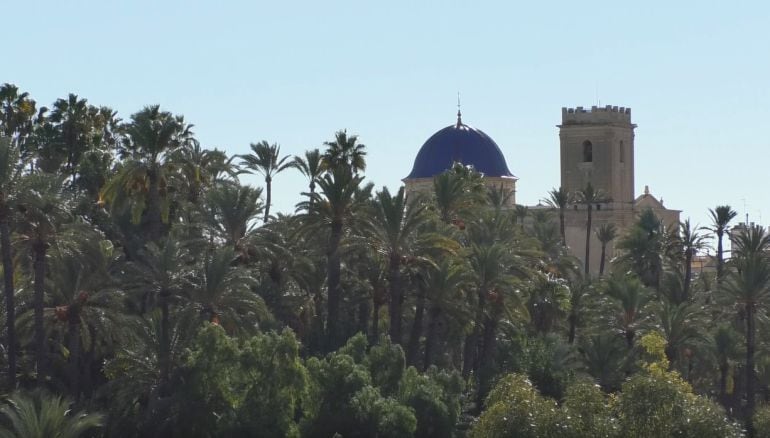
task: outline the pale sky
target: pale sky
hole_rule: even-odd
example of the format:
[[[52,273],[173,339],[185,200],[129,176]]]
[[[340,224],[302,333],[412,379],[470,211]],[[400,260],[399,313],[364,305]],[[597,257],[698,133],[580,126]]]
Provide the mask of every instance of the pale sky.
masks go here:
[[[510,170],[519,177],[517,202],[533,205],[559,183],[558,125],[562,106],[613,105],[631,107],[636,130],[636,194],[646,185],[671,208],[684,210],[682,217],[707,225],[707,209],[726,202],[755,222],[770,223],[770,196],[766,188],[770,140],[766,132],[770,117],[770,4],[763,2],[633,2],[393,1],[381,2],[93,1],[0,1],[3,35],[0,82],[13,82],[45,106],[72,91],[95,105],[110,105],[125,119],[145,105],[158,103],[166,110],[186,116],[204,146],[225,148],[229,153],[245,153],[251,141],[279,142],[283,154],[299,154],[332,138],[336,130],[346,128],[369,147],[367,177],[378,186],[397,187],[410,170],[419,147],[432,133],[454,122],[457,91],[462,95],[463,121],[488,133],[504,151]],[[274,209],[290,213],[306,186],[304,178],[293,170],[275,177]]]

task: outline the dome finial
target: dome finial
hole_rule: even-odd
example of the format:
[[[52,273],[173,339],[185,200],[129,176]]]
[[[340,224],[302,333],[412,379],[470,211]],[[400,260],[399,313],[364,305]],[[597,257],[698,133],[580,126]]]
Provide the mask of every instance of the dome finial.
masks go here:
[[[457,116],[457,127],[460,127],[462,124],[461,115],[461,111],[460,107],[461,107],[460,97],[460,93],[458,90],[457,95],[457,109],[458,107]]]

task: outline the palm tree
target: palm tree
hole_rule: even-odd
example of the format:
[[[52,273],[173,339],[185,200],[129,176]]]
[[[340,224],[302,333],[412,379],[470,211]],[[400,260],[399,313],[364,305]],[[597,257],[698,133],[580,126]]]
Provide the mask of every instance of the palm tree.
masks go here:
[[[723,276],[724,272],[723,245],[723,237],[728,228],[730,221],[737,216],[737,212],[732,209],[729,205],[721,205],[723,206],[718,206],[714,209],[708,209],[712,220],[711,232],[712,231],[717,235],[717,276],[720,281]]]
[[[664,298],[659,302],[653,304],[653,317],[666,341],[665,353],[672,366],[676,365],[680,352],[686,348],[690,348],[706,339],[701,332],[702,323],[705,317],[702,306],[696,303],[688,302],[676,303]]]
[[[21,213],[21,219],[18,226],[19,240],[30,252],[30,257],[33,262],[34,300],[34,341],[36,353],[35,358],[38,383],[42,383],[46,375],[46,347],[44,325],[45,286],[47,257],[48,251],[52,244],[57,244],[57,236],[60,228],[69,215],[70,207],[62,191],[63,182],[61,178],[45,174],[29,174],[24,177],[20,184],[24,188],[19,190],[19,196],[17,206]]]
[[[617,229],[614,224],[606,223],[601,225],[596,231],[596,238],[600,241],[601,245],[601,250],[599,274],[601,276],[603,276],[605,268],[606,258],[606,251],[607,245],[617,237]]]
[[[638,276],[646,286],[659,290],[663,268],[663,259],[667,238],[665,229],[660,220],[651,209],[643,209],[639,215],[637,220],[618,243],[618,248],[622,250],[619,261]]]
[[[746,358],[745,362],[746,384],[746,425],[749,436],[753,436],[753,418],[755,402],[755,379],[756,321],[759,312],[765,311],[770,297],[770,263],[767,252],[770,248],[770,237],[762,226],[749,226],[734,236],[733,264],[734,269],[730,271],[726,278],[725,289],[736,301],[742,308],[746,322],[745,330]]]
[[[103,342],[111,346],[123,339],[122,329],[126,320],[124,309],[124,294],[115,284],[109,272],[111,267],[113,248],[110,241],[102,239],[100,235],[85,227],[79,226],[72,226],[63,232],[59,239],[66,242],[58,245],[51,255],[49,274],[51,281],[50,293],[52,306],[45,309],[46,321],[55,321],[56,327],[61,323],[66,327],[67,348],[69,352],[69,384],[73,398],[78,400],[82,391],[81,384],[81,374],[90,379],[90,373],[82,373],[81,368],[90,369],[89,363],[81,363],[83,352],[91,354],[97,346],[97,341]]]
[[[692,279],[692,260],[699,250],[704,249],[706,237],[700,233],[701,227],[698,226],[692,227],[689,218],[679,224],[679,242],[684,253],[684,271],[683,298],[685,301],[689,299]]]
[[[366,169],[366,163],[365,159],[366,153],[364,144],[358,143],[358,135],[352,135],[348,136],[346,130],[340,130],[335,133],[335,140],[323,143],[327,148],[323,155],[323,167],[328,170],[339,167],[347,167],[355,175]]]
[[[287,168],[292,166],[292,162],[286,162],[290,156],[280,156],[280,147],[275,143],[271,145],[265,140],[258,143],[254,143],[250,144],[252,154],[241,155],[242,160],[241,165],[251,170],[259,173],[263,175],[266,186],[266,198],[263,222],[268,222],[271,203],[271,190],[273,177]]]
[[[596,379],[598,384],[606,391],[610,392],[618,390],[625,376],[624,370],[629,362],[629,353],[624,342],[623,338],[614,333],[604,331],[582,339],[578,349],[586,372]]]
[[[545,201],[546,204],[551,207],[559,210],[560,232],[563,246],[566,246],[565,221],[565,212],[570,200],[570,196],[568,191],[562,187],[555,188],[548,192],[549,197]]]
[[[739,334],[728,324],[720,324],[712,334],[710,346],[711,353],[719,367],[719,399],[723,404],[727,403],[728,397],[727,384],[731,363],[739,356],[740,352]]]
[[[173,161],[179,164],[186,188],[187,195],[186,200],[194,205],[198,205],[199,199],[206,189],[221,181],[237,181],[238,174],[243,171],[238,171],[232,162],[235,156],[228,158],[226,153],[217,149],[210,150],[202,148],[197,140],[191,138],[190,147],[177,149]]]
[[[232,247],[224,247],[213,252],[205,261],[202,271],[202,278],[195,285],[187,311],[206,321],[223,326],[230,333],[254,333],[258,327],[258,323],[269,320],[270,314],[262,298],[255,294],[252,288],[256,285],[256,281],[245,268],[233,264],[237,256]]]
[[[313,200],[298,203],[298,210],[308,211],[303,217],[307,226],[328,226],[329,236],[326,250],[327,268],[327,348],[333,350],[342,342],[339,324],[339,316],[341,301],[340,279],[341,271],[340,245],[344,232],[348,229],[357,213],[360,202],[359,188],[364,177],[354,175],[347,167],[340,166],[332,168],[317,181],[320,191],[308,196]]]
[[[248,186],[243,186],[236,182],[222,181],[209,190],[206,194],[206,201],[203,206],[205,210],[205,219],[213,235],[223,239],[227,244],[242,252],[246,250],[242,241],[249,231],[253,229],[256,220],[263,210],[260,199],[262,192],[261,188],[255,188]]]
[[[11,139],[11,143],[19,150],[22,157],[29,158],[29,151],[25,150],[24,146],[26,138],[33,132],[34,124],[34,117],[36,113],[36,102],[29,98],[29,93],[26,92],[20,93],[18,87],[8,83],[0,85],[0,133]],[[47,110],[42,107],[41,112]]]
[[[158,361],[160,369],[159,377],[160,381],[159,388],[160,395],[166,395],[170,389],[168,385],[172,362],[171,354],[172,348],[171,336],[172,328],[171,313],[172,307],[186,292],[194,289],[195,275],[198,271],[197,267],[189,263],[190,249],[185,243],[181,242],[172,234],[159,243],[150,242],[140,256],[138,261],[129,265],[125,271],[124,285],[128,291],[137,297],[141,307],[140,310],[143,314],[150,307],[160,308],[159,341]]]
[[[0,413],[3,417],[2,426],[0,426],[0,437],[51,438],[80,438],[95,429],[103,427],[104,417],[99,413],[72,412],[69,402],[58,396],[54,396],[38,391],[31,394],[20,392],[15,393],[6,399],[4,406],[0,409]]]
[[[451,169],[434,177],[433,184],[433,196],[434,204],[438,211],[439,218],[446,224],[453,223],[461,229],[465,220],[476,207],[484,202],[487,192],[480,174],[471,168],[457,163]]]
[[[150,240],[157,241],[161,238],[162,224],[168,221],[171,194],[169,188],[170,183],[177,170],[173,164],[173,157],[179,148],[189,147],[192,137],[191,125],[186,124],[182,116],[174,116],[169,112],[161,111],[158,105],[147,107],[131,116],[131,122],[124,126],[125,132],[125,142],[119,148],[120,158],[127,158],[118,172],[107,184],[102,192],[102,198],[116,207],[131,206],[133,223],[139,223],[142,215],[146,215]]]
[[[306,151],[304,157],[296,156],[292,159],[291,166],[295,168],[308,178],[309,182],[309,192],[312,196],[315,192],[317,178],[318,179],[324,171],[323,158],[318,148],[312,150]]]
[[[70,93],[66,99],[58,99],[53,105],[49,120],[55,123],[63,151],[66,156],[64,172],[70,175],[73,185],[76,178],[77,166],[82,156],[90,147],[91,135],[94,128],[96,128],[92,122],[92,115],[96,115],[97,109],[88,105],[86,99],[79,99],[77,95]]]
[[[592,212],[594,204],[609,201],[603,191],[595,189],[589,181],[585,188],[581,189],[574,193],[574,198],[577,203],[582,204],[586,206],[586,228],[585,251],[585,268],[584,272],[588,276],[590,268],[590,245],[592,225]]]
[[[450,257],[442,257],[435,266],[426,267],[423,279],[426,292],[429,303],[427,330],[425,340],[423,369],[427,370],[435,361],[434,357],[442,336],[441,327],[446,325],[450,321],[462,322],[468,319],[469,315],[465,293],[470,284],[470,273],[468,265],[458,258]]]
[[[10,225],[12,213],[12,206],[15,198],[20,176],[21,167],[18,163],[19,156],[18,149],[12,146],[9,138],[0,136],[0,243],[2,254],[2,260],[4,283],[6,330],[6,349],[8,356],[8,376],[9,388],[15,388],[16,374],[16,358],[17,354],[16,347],[14,289],[14,275],[13,254],[11,246],[11,230]]]
[[[404,187],[400,188],[394,197],[385,186],[381,191],[376,193],[372,207],[369,237],[368,243],[387,260],[388,277],[390,301],[389,313],[390,317],[390,335],[392,342],[401,344],[402,338],[402,320],[403,288],[401,274],[402,258],[413,255],[416,244],[425,243],[417,241],[421,226],[424,226],[428,218],[428,212],[426,206],[413,199],[407,200]]]
[[[618,323],[625,337],[627,345],[629,349],[633,347],[636,332],[641,322],[642,312],[644,307],[649,300],[649,297],[644,287],[638,279],[631,275],[624,274],[620,274],[610,278],[607,282],[605,292],[613,301],[613,307],[618,311],[617,315]]]
[[[512,304],[505,301],[506,296],[512,295],[514,278],[510,273],[510,252],[506,245],[499,243],[481,245],[471,244],[468,257],[473,277],[474,288],[476,292],[476,308],[472,331],[466,338],[465,342],[462,373],[465,378],[469,377],[471,371],[478,371],[482,368],[479,377],[479,385],[478,402],[482,401],[488,391],[496,348],[496,339],[498,324],[505,311],[505,306]]]

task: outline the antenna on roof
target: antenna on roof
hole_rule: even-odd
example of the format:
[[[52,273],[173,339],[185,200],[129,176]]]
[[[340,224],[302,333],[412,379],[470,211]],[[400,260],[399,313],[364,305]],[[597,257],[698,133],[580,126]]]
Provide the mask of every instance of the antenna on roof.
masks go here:
[[[458,107],[457,116],[457,126],[458,128],[461,124],[462,126],[461,113],[461,108],[460,93],[458,90],[457,95],[457,109]]]

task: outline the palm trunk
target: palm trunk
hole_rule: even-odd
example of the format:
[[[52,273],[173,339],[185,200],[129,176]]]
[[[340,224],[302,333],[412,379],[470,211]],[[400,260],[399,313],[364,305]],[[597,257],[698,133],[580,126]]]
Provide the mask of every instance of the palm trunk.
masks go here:
[[[310,193],[309,205],[311,209],[312,209],[314,202],[315,187],[316,185],[314,180],[311,180],[310,185],[309,183]]]
[[[420,292],[417,297],[416,304],[415,315],[411,330],[410,337],[408,343],[406,360],[407,365],[416,366],[419,347],[419,340],[422,335],[425,303],[425,298],[424,293]]]
[[[160,395],[164,396],[169,393],[170,365],[170,336],[169,291],[163,290],[160,294],[161,320],[160,329],[160,350],[159,354],[160,376]]]
[[[264,223],[268,222],[271,203],[271,184],[272,180],[269,176],[265,178],[266,188],[266,201],[264,217],[263,221]]]
[[[560,207],[559,213],[560,225],[560,232],[562,241],[562,245],[565,247],[567,246],[566,243],[565,222],[565,215],[564,208]]]
[[[368,332],[369,320],[371,312],[368,300],[363,300],[359,305],[359,312],[358,331],[362,333],[363,335],[368,337]]]
[[[606,253],[606,243],[602,243],[601,248],[600,265],[599,272],[599,276],[602,277],[605,269]]]
[[[148,172],[149,185],[148,190],[148,204],[147,208],[148,222],[149,222],[148,226],[150,234],[150,240],[156,242],[161,238],[161,225],[162,223],[160,201],[159,184],[159,173],[157,165],[153,164]]]
[[[718,229],[716,233],[718,241],[717,246],[717,281],[721,281],[723,274],[723,231]]]
[[[34,334],[36,355],[35,362],[37,373],[37,381],[39,385],[43,383],[46,375],[45,350],[44,311],[44,289],[45,271],[46,243],[37,239],[33,245],[34,262]]]
[[[726,407],[727,405],[727,379],[729,371],[729,365],[725,363],[719,365],[720,372],[719,385],[720,402]]]
[[[331,225],[331,229],[327,257],[327,281],[328,293],[327,326],[327,350],[331,351],[337,348],[340,341],[339,326],[339,317],[341,294],[339,287],[340,279],[340,261],[339,246],[342,236],[342,232],[343,224],[341,220],[334,220]]]
[[[0,209],[0,242],[2,254],[2,262],[4,277],[4,285],[6,316],[6,327],[7,337],[6,346],[8,357],[8,386],[12,391],[16,386],[16,337],[15,332],[14,273],[13,261],[10,238],[10,230],[7,206],[3,205]]]
[[[633,348],[635,335],[635,331],[631,329],[627,329],[625,332],[625,336],[628,349],[632,349]]]
[[[402,295],[401,284],[400,267],[401,261],[399,255],[395,254],[390,256],[388,277],[390,293],[389,311],[390,317],[390,336],[392,343],[401,344],[402,340],[402,323],[401,319],[402,313]]]
[[[477,405],[480,408],[490,389],[490,385],[494,371],[494,360],[496,349],[496,334],[501,304],[495,306],[495,310],[490,313],[494,314],[485,318],[484,332],[479,364],[479,383]]]
[[[69,351],[70,355],[69,360],[70,385],[72,395],[76,401],[79,400],[81,392],[80,383],[80,347],[79,310],[77,305],[70,305],[68,309],[68,323]]]
[[[755,332],[754,309],[753,305],[749,303],[745,306],[746,312],[746,367],[745,371],[746,375],[746,412],[745,416],[747,435],[750,438],[754,436],[753,418],[755,403],[755,389],[754,366],[755,344]]]
[[[585,273],[587,277],[590,270],[590,240],[591,236],[592,216],[592,204],[587,204],[587,219],[586,230],[585,253]]]
[[[685,257],[685,272],[683,290],[683,302],[686,302],[689,298],[689,294],[692,278],[692,267],[693,249],[687,249]]]
[[[469,378],[470,372],[476,370],[477,363],[478,341],[483,327],[484,315],[484,303],[486,293],[482,289],[478,294],[478,298],[477,309],[474,326],[472,333],[466,338],[463,357],[463,367],[462,374],[464,378]]]
[[[573,345],[576,335],[577,315],[574,310],[571,310],[568,318],[569,326],[568,343]]]
[[[372,328],[370,339],[370,345],[375,345],[379,343],[379,319],[380,305],[375,299],[373,303]]]
[[[434,306],[429,310],[429,319],[426,337],[425,345],[423,369],[425,371],[433,364],[433,353],[435,349],[438,337],[438,330],[439,318],[441,318],[441,308]]]

